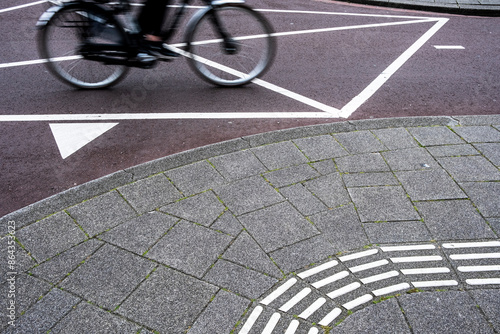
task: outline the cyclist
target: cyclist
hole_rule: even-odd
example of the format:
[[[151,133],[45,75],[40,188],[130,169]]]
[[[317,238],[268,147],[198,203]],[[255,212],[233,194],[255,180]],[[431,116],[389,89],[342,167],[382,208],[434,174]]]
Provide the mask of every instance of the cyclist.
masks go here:
[[[171,4],[171,0],[146,0],[144,5],[138,16],[138,23],[141,29],[142,34],[144,34],[144,44],[139,53],[144,53],[155,56],[155,57],[168,60],[179,56],[177,53],[168,48],[163,42],[160,36],[163,23],[167,13],[167,6]]]

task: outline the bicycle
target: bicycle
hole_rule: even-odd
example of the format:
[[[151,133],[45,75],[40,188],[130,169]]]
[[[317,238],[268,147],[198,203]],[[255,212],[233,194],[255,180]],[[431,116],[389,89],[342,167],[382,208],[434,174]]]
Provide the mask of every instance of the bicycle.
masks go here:
[[[146,69],[154,67],[159,59],[152,57],[148,59],[138,59],[137,55],[142,37],[133,17],[129,0],[119,0],[115,3],[104,0],[70,0],[51,7],[43,13],[37,23],[38,30],[39,52],[51,73],[64,82],[74,87],[86,89],[98,89],[112,86],[123,80],[131,67],[136,67]],[[269,68],[273,61],[277,49],[272,27],[265,17],[247,5],[241,0],[202,0],[205,6],[198,10],[187,23],[183,43],[170,45],[174,50],[187,59],[191,69],[204,80],[219,86],[242,86],[263,75]],[[191,4],[191,0],[182,0],[180,6],[176,6],[174,17],[161,36],[167,44],[179,28],[181,21]]]

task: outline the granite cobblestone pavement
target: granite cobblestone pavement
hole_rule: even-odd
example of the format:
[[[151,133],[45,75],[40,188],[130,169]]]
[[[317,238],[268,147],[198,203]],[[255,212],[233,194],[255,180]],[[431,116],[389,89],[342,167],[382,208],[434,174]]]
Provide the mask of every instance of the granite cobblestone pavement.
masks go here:
[[[249,136],[180,153],[124,170],[69,190],[1,218],[1,333],[379,333],[500,333],[500,115],[487,116],[425,117],[364,120],[317,125]],[[15,262],[8,263],[8,254],[15,254]]]

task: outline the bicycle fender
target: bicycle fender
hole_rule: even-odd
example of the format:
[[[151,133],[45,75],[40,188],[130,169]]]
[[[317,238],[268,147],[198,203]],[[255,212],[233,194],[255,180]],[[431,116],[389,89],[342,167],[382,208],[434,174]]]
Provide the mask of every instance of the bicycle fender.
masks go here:
[[[245,3],[245,0],[215,0],[211,2],[211,5],[215,7],[225,5],[243,4]]]
[[[95,4],[88,4],[80,2],[75,1],[73,2],[65,2],[59,5],[55,5],[46,10],[39,18],[36,25],[37,28],[42,29],[47,25],[54,15],[64,8],[70,7],[75,5],[81,7],[89,6],[98,7],[99,10],[105,11],[109,11],[109,10],[99,5]]]

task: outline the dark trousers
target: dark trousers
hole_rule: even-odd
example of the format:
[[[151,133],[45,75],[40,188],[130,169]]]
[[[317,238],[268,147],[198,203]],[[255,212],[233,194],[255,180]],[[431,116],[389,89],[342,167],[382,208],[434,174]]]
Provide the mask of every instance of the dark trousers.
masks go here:
[[[162,33],[161,32],[162,26],[167,13],[167,5],[169,5],[172,0],[146,0],[145,4],[140,13],[138,17],[138,22],[140,27],[143,34],[148,34],[158,36]]]

